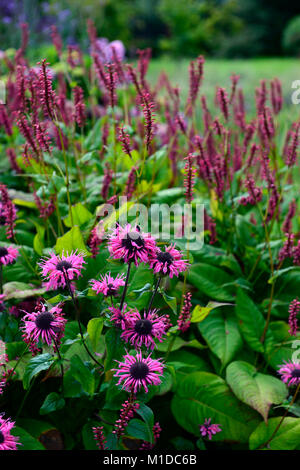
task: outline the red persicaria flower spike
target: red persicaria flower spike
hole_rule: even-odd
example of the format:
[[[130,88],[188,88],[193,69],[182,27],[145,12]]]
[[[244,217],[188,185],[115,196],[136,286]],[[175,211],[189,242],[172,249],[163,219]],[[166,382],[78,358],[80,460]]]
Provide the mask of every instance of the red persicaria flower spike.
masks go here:
[[[0,104],[0,125],[4,127],[6,134],[10,136],[12,135],[12,126],[9,118],[5,108],[3,104]]]
[[[107,64],[105,65],[106,69],[106,80],[105,85],[109,94],[109,97],[110,105],[113,109],[117,102],[116,89],[117,75],[115,69],[114,64]]]
[[[34,126],[36,138],[42,151],[44,151],[50,154],[52,153],[51,141],[50,137],[48,133],[42,124],[38,123]]]
[[[40,96],[40,100],[43,106],[45,114],[53,120],[54,118],[54,107],[56,99],[55,93],[52,87],[52,79],[50,76],[49,69],[46,67],[50,64],[46,62],[46,59],[41,60],[43,61],[37,63],[40,67],[39,74]]]
[[[166,333],[166,325],[162,317],[158,316],[157,311],[153,310],[146,312],[142,315],[137,309],[131,309],[125,313],[125,319],[122,325],[122,329],[121,338],[126,342],[131,344],[134,348],[139,349],[144,345],[148,349],[155,349],[155,339],[162,343],[163,337]]]
[[[229,119],[229,102],[227,93],[225,89],[220,87],[217,89],[217,95],[216,95],[218,103],[222,113],[223,114],[226,121]]]
[[[300,303],[298,299],[295,299],[290,303],[289,308],[289,317],[288,322],[290,327],[289,331],[290,335],[295,336],[297,335],[298,328],[298,324],[297,317],[299,313],[300,309]]]
[[[77,86],[73,89],[74,96],[75,112],[75,120],[79,127],[84,127],[86,116],[86,107],[85,107],[83,90],[81,87]]]
[[[299,139],[300,125],[297,125],[295,132],[291,132],[291,137],[290,135],[291,143],[287,148],[286,155],[286,164],[289,168],[290,167],[294,166],[297,160],[297,150],[299,146]]]
[[[145,121],[145,141],[147,150],[149,150],[151,142],[153,138],[154,130],[154,113],[153,111],[155,107],[154,103],[151,100],[150,94],[146,92],[144,92],[142,96],[142,100],[141,107],[142,105]]]
[[[285,364],[281,365],[279,370],[278,372],[281,376],[281,380],[285,383],[290,387],[292,386],[296,386],[300,384],[300,363],[295,362],[291,361],[287,362],[285,361],[284,360]]]
[[[129,76],[131,80],[134,84],[138,94],[139,98],[142,99],[143,97],[143,93],[142,88],[139,83],[137,77],[136,72],[132,67],[131,65],[127,64],[127,68]]]
[[[8,418],[4,420],[4,414],[0,414],[0,450],[4,450],[8,451],[17,450],[17,445],[21,445],[19,441],[19,437],[17,437],[11,434],[11,430],[12,430],[15,424],[16,423],[12,421]]]
[[[32,129],[27,120],[25,116],[20,111],[17,116],[18,116],[17,120],[17,124],[21,133],[25,138],[28,144],[34,153],[38,156],[39,154],[38,148],[37,148],[32,131]]]
[[[71,252],[71,254],[66,253],[66,256],[63,252],[61,256],[55,255],[53,252],[50,257],[41,261],[40,265],[42,269],[42,276],[48,281],[46,286],[48,290],[55,290],[60,287],[65,288],[67,283],[67,281],[71,281],[81,276],[81,272],[83,268],[83,264],[85,264],[84,255],[76,250],[75,252]]]
[[[262,111],[258,116],[258,128],[262,144],[265,148],[269,148],[270,142],[274,136],[275,135],[275,131],[274,124],[270,108],[265,107]]]
[[[260,86],[260,88],[256,88],[255,92],[255,96],[257,112],[259,114],[262,112],[265,107],[265,106],[267,99],[268,94],[266,82],[265,80],[262,80]]]
[[[191,61],[189,68],[189,90],[188,105],[187,114],[191,116],[192,109],[194,105],[198,95],[199,89],[203,76],[203,72],[204,58],[203,56],[199,56],[195,61]]]
[[[119,131],[118,138],[121,143],[124,153],[128,155],[131,159],[132,158],[131,151],[129,135],[125,130],[123,126],[119,129]]]
[[[62,310],[58,305],[49,310],[42,304],[33,312],[29,313],[25,312],[26,313],[22,320],[24,324],[21,329],[23,330],[23,336],[27,342],[35,343],[37,345],[40,340],[49,346],[53,345],[54,349],[56,348],[55,343],[59,346],[59,344],[64,332],[66,321],[63,315]]]
[[[274,114],[278,114],[280,111],[282,107],[283,101],[282,92],[282,88],[280,80],[276,78],[272,80],[270,84],[271,88],[271,101]]]
[[[147,263],[151,257],[155,255],[156,249],[156,244],[154,238],[148,233],[143,233],[139,226],[132,227],[129,223],[125,227],[117,226],[113,231],[108,241],[108,248],[111,256],[116,259],[123,259],[127,263],[133,261],[137,267],[142,262]]]
[[[209,440],[211,440],[213,435],[214,435],[217,433],[222,431],[219,424],[211,424],[211,418],[207,419],[206,417],[204,424],[200,425],[199,428],[200,432],[203,437],[207,436]]]
[[[287,240],[285,241],[283,246],[279,252],[278,258],[280,262],[282,262],[287,258],[292,258],[293,256],[294,243],[295,235],[292,233],[287,233],[286,236],[287,236]]]
[[[119,364],[119,368],[112,370],[116,373],[113,375],[119,379],[117,385],[122,385],[122,388],[131,393],[136,393],[143,388],[147,394],[149,385],[158,385],[162,382],[160,378],[163,374],[164,365],[158,360],[152,359],[150,354],[145,358],[142,357],[142,353],[138,352],[135,357],[127,354],[123,357],[123,361],[117,361]]]
[[[107,442],[104,435],[103,428],[104,430],[103,426],[98,426],[92,428],[94,436],[94,440],[95,440],[99,450],[106,450],[106,444]]]
[[[282,231],[285,233],[290,233],[292,229],[292,220],[296,213],[296,207],[297,209],[296,200],[294,199],[290,202],[288,212],[283,223],[282,227]]]
[[[255,205],[260,201],[262,200],[262,196],[263,196],[261,188],[259,188],[255,186],[255,182],[252,176],[250,175],[249,174],[245,181],[245,185],[249,192],[249,195],[246,197],[242,197],[239,202],[243,205],[252,204],[250,205]]]
[[[187,331],[190,326],[191,311],[192,305],[191,301],[192,295],[189,291],[184,295],[184,299],[183,306],[177,323],[180,331],[183,332]]]
[[[6,237],[9,239],[14,237],[14,230],[16,223],[15,224],[16,218],[16,209],[14,205],[9,197],[8,193],[7,188],[4,184],[0,184],[1,201],[0,206],[0,222],[6,226]]]
[[[135,189],[136,179],[136,171],[137,171],[136,167],[133,167],[130,171],[128,177],[124,191],[125,196],[126,194],[127,200],[130,200],[132,197]]]
[[[191,203],[193,199],[193,189],[195,184],[195,180],[197,171],[193,166],[194,160],[195,159],[194,155],[190,154],[188,156],[184,158],[185,162],[184,172],[185,176],[184,182],[185,192],[185,198],[187,203]]]
[[[129,401],[127,400],[122,404],[120,412],[120,417],[115,423],[114,428],[112,432],[114,434],[119,438],[124,434],[125,430],[129,423],[129,422],[133,417],[136,411],[139,407],[139,404],[134,402],[131,400]]]
[[[115,278],[110,275],[112,274],[108,273],[101,276],[99,281],[94,279],[90,280],[92,290],[94,290],[97,294],[101,293],[105,296],[117,296],[120,288],[126,284],[124,280],[125,276],[122,274],[118,274]]]
[[[165,275],[171,278],[174,276],[178,277],[180,273],[185,271],[189,265],[188,261],[183,259],[181,252],[174,247],[176,246],[171,244],[170,246],[165,247],[165,251],[163,251],[158,248],[155,256],[150,258],[149,262],[150,266],[156,274]]]
[[[294,265],[299,266],[300,266],[300,240],[298,240],[298,242],[296,246],[294,247],[293,252],[293,261]]]
[[[204,230],[209,232],[210,236],[210,244],[214,244],[217,242],[216,223],[209,215],[206,210],[205,208],[204,211]]]
[[[108,163],[105,164],[103,183],[102,182],[102,186],[101,195],[104,200],[106,200],[108,196],[109,191],[112,179],[113,179],[113,171],[110,167]]]

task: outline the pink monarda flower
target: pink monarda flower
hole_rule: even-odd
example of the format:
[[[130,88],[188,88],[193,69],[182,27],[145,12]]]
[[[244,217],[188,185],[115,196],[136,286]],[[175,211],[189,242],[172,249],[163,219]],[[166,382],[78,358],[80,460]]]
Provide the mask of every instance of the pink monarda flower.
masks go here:
[[[168,275],[171,279],[174,275],[178,277],[179,273],[185,271],[189,265],[189,264],[186,260],[182,259],[182,253],[176,249],[174,244],[169,246],[165,247],[165,251],[158,249],[154,257],[149,260],[150,266],[155,271],[153,272],[162,275]]]
[[[5,265],[13,263],[15,261],[19,254],[18,249],[13,247],[14,246],[0,246],[0,264]]]
[[[119,369],[112,369],[117,372],[114,375],[119,378],[117,385],[123,384],[122,388],[130,392],[136,393],[138,391],[142,388],[148,393],[148,385],[159,385],[161,381],[160,377],[163,373],[163,369],[164,365],[158,360],[152,359],[150,354],[147,358],[142,358],[142,353],[138,352],[136,356],[132,356],[127,353],[123,358],[123,362],[117,361],[119,364]]]
[[[130,343],[136,348],[141,348],[143,344],[148,349],[154,349],[155,345],[155,339],[161,342],[163,336],[166,332],[166,324],[163,318],[158,316],[156,309],[148,312],[144,312],[143,318],[138,310],[132,310],[125,314],[125,321],[123,322],[121,338]]]
[[[42,272],[42,276],[48,280],[47,286],[47,290],[55,290],[60,287],[66,287],[66,278],[68,282],[78,277],[81,275],[81,271],[85,262],[82,253],[77,253],[77,250],[73,253],[64,255],[64,252],[61,257],[52,253],[49,259],[42,260],[41,264]]]
[[[10,431],[14,426],[15,423],[9,419],[4,419],[3,415],[4,414],[0,415],[0,450],[7,450],[9,451],[13,450],[17,450],[17,445],[22,445],[18,441],[19,438],[12,435]]]
[[[123,259],[127,263],[133,261],[137,267],[142,262],[147,263],[150,257],[155,256],[156,246],[154,238],[149,233],[143,233],[138,225],[133,227],[128,223],[124,228],[118,225],[110,237],[108,243],[108,248],[112,257],[116,259]]]
[[[295,336],[297,335],[298,326],[297,317],[298,313],[299,315],[300,307],[300,301],[297,299],[295,299],[290,303],[289,308],[289,317],[288,322],[290,327],[289,332],[290,335]]]
[[[92,285],[92,290],[94,290],[97,294],[101,293],[105,296],[116,296],[118,293],[119,288],[125,285],[124,279],[124,275],[118,275],[114,279],[109,272],[103,276],[101,276],[101,280],[97,280],[93,279],[90,281]]]
[[[54,307],[48,311],[44,304],[40,308],[33,312],[27,313],[23,318],[24,325],[22,329],[24,333],[24,339],[27,343],[29,342],[38,343],[39,339],[50,346],[53,341],[57,343],[59,342],[63,334],[66,321],[62,313],[62,309],[58,306]]]
[[[289,386],[299,385],[300,383],[300,363],[292,362],[286,362],[285,360],[285,364],[280,366],[280,368],[278,372],[281,376],[282,381],[288,385]]]
[[[200,425],[199,430],[200,428],[200,432],[203,437],[208,436],[209,440],[213,439],[212,438],[212,435],[214,435],[217,433],[222,431],[219,424],[211,424],[211,418],[207,419],[206,417],[204,424]]]

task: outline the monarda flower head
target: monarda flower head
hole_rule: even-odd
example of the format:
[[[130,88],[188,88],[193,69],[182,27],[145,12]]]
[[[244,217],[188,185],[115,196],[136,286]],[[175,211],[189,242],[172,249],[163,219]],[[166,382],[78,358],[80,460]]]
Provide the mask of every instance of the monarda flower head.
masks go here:
[[[66,255],[62,254],[62,256],[55,255],[54,253],[47,259],[42,260],[41,264],[42,272],[42,276],[48,281],[47,286],[47,290],[55,290],[60,287],[65,288],[68,282],[79,277],[81,273],[85,261],[82,253],[77,253],[77,250],[69,255],[67,251]]]
[[[66,322],[66,319],[63,317],[62,310],[59,306],[54,307],[48,311],[44,304],[41,304],[34,312],[28,313],[23,317],[24,326],[22,328],[24,333],[23,336],[26,343],[38,343],[40,339],[49,346],[54,343],[59,344],[63,334]]]
[[[145,358],[142,357],[142,353],[138,352],[135,357],[127,354],[123,357],[123,362],[119,360],[119,369],[113,369],[116,373],[113,375],[119,379],[117,385],[122,385],[122,388],[129,392],[134,393],[138,392],[142,387],[148,394],[148,385],[159,385],[161,381],[160,377],[163,373],[164,365],[158,360],[151,359],[151,355]]]
[[[296,386],[300,384],[300,363],[292,362],[294,361],[286,362],[285,360],[285,364],[280,366],[280,368],[278,372],[281,376],[282,381],[288,385],[289,386]]]
[[[19,438],[11,434],[11,431],[15,424],[15,423],[8,418],[9,419],[4,419],[4,415],[2,413],[0,416],[0,450],[5,450],[9,451],[13,450],[17,450],[17,445],[21,445],[22,444],[18,442]]]
[[[182,258],[182,253],[174,247],[176,245],[172,245],[165,247],[165,251],[158,249],[154,257],[149,260],[150,267],[154,270],[154,273],[162,275],[166,275],[171,278],[174,276],[178,277],[180,273],[185,271],[189,265],[187,261]]]
[[[125,313],[125,320],[122,327],[123,331],[121,335],[122,339],[131,344],[136,348],[140,349],[143,345],[148,349],[154,349],[155,345],[155,340],[162,341],[163,336],[166,332],[166,323],[162,317],[158,316],[157,311],[155,310],[144,312],[143,317],[138,310],[131,310]]]
[[[118,295],[119,288],[125,285],[124,279],[124,275],[120,274],[118,274],[115,278],[110,275],[112,274],[108,273],[107,273],[98,280],[93,279],[90,281],[92,285],[92,290],[94,290],[97,294],[101,293],[105,296],[114,296]]]
[[[0,264],[5,265],[13,263],[15,261],[19,254],[18,249],[12,246],[0,246]]]
[[[200,428],[200,432],[203,437],[207,436],[209,440],[211,440],[213,435],[214,435],[217,433],[222,431],[219,424],[211,424],[211,418],[207,419],[206,417],[204,424],[200,425],[199,430]]]
[[[138,225],[133,227],[128,223],[124,228],[118,225],[111,235],[108,241],[108,248],[112,257],[116,259],[124,259],[125,263],[134,262],[137,267],[142,262],[147,263],[151,257],[155,256],[156,246],[154,238],[149,233],[143,233]]]

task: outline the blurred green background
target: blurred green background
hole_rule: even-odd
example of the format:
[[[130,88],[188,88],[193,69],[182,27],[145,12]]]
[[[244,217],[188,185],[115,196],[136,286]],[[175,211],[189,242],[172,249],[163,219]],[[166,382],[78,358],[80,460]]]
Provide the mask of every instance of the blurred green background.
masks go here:
[[[151,47],[154,56],[165,55],[177,57],[193,57],[201,53],[215,57],[238,58],[264,56],[298,55],[300,48],[300,6],[298,1],[272,0],[83,0],[44,1],[40,0],[0,0],[0,13],[1,21],[0,32],[1,48],[18,47],[20,40],[20,23],[27,22],[31,28],[30,44],[34,49],[50,41],[50,26],[55,23],[66,44],[78,44],[87,49],[86,20],[91,17],[96,25],[99,37],[105,37],[110,40],[119,39],[125,43],[128,57],[133,56],[137,48]]]

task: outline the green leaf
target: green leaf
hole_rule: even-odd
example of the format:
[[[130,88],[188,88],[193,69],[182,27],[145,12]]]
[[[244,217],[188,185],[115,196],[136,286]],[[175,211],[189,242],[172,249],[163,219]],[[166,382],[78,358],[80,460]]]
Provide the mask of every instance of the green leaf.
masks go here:
[[[53,392],[48,395],[47,396],[40,409],[40,414],[43,415],[62,409],[65,405],[65,401],[58,393],[54,392]]]
[[[257,372],[256,368],[247,362],[241,361],[232,362],[227,368],[226,373],[226,378],[227,382],[235,394],[242,402],[247,404],[259,412],[267,423],[269,410],[272,404],[279,404],[283,402],[287,395],[287,389],[283,382],[275,377]]]
[[[96,386],[95,381],[95,377],[89,368],[86,366],[78,355],[74,355],[71,359],[71,370],[74,377],[81,385],[84,391],[90,395],[93,395]]]
[[[72,216],[73,220],[73,225],[78,226],[76,225],[80,226],[89,221],[93,216],[90,211],[84,207],[81,203],[77,203],[77,204],[71,207]],[[69,212],[69,214],[64,220],[65,225],[68,227],[72,227],[72,222],[71,215]]]
[[[94,351],[99,352],[100,352],[100,348],[102,351],[103,342],[101,339],[101,335],[103,328],[104,319],[102,318],[93,318],[88,322],[87,329],[92,346]]]
[[[201,263],[195,263],[190,269],[188,275],[188,280],[202,292],[211,298],[221,301],[230,301],[234,300],[234,298],[230,291],[227,288],[223,287],[224,284],[232,282],[233,278],[227,273],[221,269],[207,264]]]
[[[68,253],[70,254],[73,251],[78,250],[79,252],[83,252],[86,256],[90,254],[87,249],[85,244],[79,226],[75,226],[62,236],[58,238],[55,247],[56,252],[60,255],[64,252],[65,254]]]
[[[232,315],[227,315],[227,317],[219,311],[214,311],[203,321],[198,324],[198,328],[204,338],[212,351],[221,361],[223,366],[227,365],[234,357],[235,355],[242,346],[243,342],[238,326],[236,318]]]
[[[141,420],[137,419],[131,419],[126,429],[126,435],[139,439],[152,443],[153,439],[152,434],[152,429],[150,434],[149,429],[145,422]]]
[[[286,417],[270,443],[265,447],[265,443],[270,439],[282,418],[278,417],[269,419],[268,424],[261,422],[251,435],[249,441],[249,446],[251,450],[258,449],[258,448],[274,450],[293,450],[299,447],[300,443],[300,418]]]
[[[35,288],[30,284],[25,283],[21,282],[12,281],[5,284],[4,283],[3,290],[4,295],[5,293],[5,298],[6,300],[15,299],[25,299],[25,298],[34,296],[43,295],[46,291],[47,289],[45,287],[41,288]]]
[[[34,238],[33,243],[33,247],[37,254],[41,256],[42,256],[44,247],[44,243],[45,227],[38,225],[40,224],[34,224],[36,225],[37,233]]]
[[[19,438],[19,442],[22,444],[18,447],[18,449],[23,450],[45,450],[45,448],[41,443],[25,430],[18,426],[14,426],[11,431],[11,434]]]
[[[105,340],[107,349],[107,357],[105,363],[105,371],[110,369],[116,365],[116,360],[119,360],[124,353],[124,346],[123,342],[120,337],[120,332],[117,328],[112,328],[108,330],[105,336]]]
[[[240,287],[237,292],[236,307],[235,311],[239,322],[239,326],[243,336],[245,340],[254,351],[260,352],[264,353],[264,347],[261,341],[260,342],[262,336],[265,324],[264,318],[262,314],[259,310],[256,305],[245,293]],[[268,336],[270,337],[270,332],[268,332]]]
[[[205,307],[200,305],[196,305],[192,312],[191,321],[193,323],[197,323],[203,321],[213,309],[223,306],[231,305],[235,305],[230,303],[209,302]]]
[[[237,399],[223,379],[214,374],[206,372],[195,372],[186,376],[180,381],[171,404],[172,411],[177,422],[187,431],[197,436],[200,436],[199,425],[205,422],[205,418],[211,417],[213,423],[221,424],[222,432],[214,436],[214,440],[227,440],[244,443],[248,441],[249,436],[259,422],[257,414],[250,408],[243,404]]]
[[[27,390],[30,384],[32,379],[42,371],[47,370],[48,370],[51,365],[52,365],[54,361],[51,355],[47,353],[46,353],[34,357],[30,360],[26,367],[23,378],[23,385],[25,390]]]

